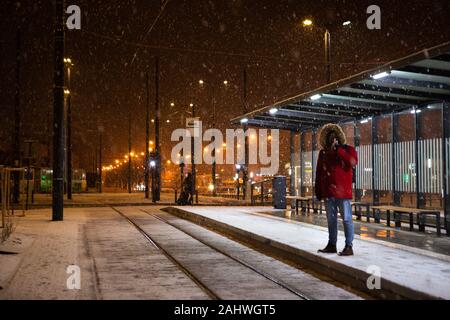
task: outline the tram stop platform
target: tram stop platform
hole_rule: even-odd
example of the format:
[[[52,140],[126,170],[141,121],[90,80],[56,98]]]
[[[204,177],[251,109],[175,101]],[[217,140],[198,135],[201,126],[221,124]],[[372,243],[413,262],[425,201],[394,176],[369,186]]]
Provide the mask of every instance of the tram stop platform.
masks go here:
[[[355,221],[354,257],[342,257],[335,254],[321,254],[317,252],[327,244],[328,236],[325,217],[301,221],[288,210],[275,210],[269,207],[204,207],[168,207],[163,210],[234,238],[261,248],[266,252],[310,268],[333,278],[349,286],[381,298],[432,299],[450,299],[450,238],[399,230]],[[340,229],[338,237],[338,251],[343,249],[345,239],[340,219]],[[380,286],[376,288],[377,278]]]

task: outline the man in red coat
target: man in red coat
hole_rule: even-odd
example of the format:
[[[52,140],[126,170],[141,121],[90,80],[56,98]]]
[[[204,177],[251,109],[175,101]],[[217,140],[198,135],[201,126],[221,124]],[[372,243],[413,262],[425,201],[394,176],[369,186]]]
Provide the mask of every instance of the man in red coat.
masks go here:
[[[337,253],[336,247],[338,230],[337,212],[339,210],[343,219],[345,236],[346,240],[344,250],[338,254],[344,256],[348,256],[353,255],[353,245],[354,231],[352,215],[351,201],[353,197],[352,193],[353,169],[357,164],[357,154],[354,148],[346,144],[346,139],[343,131],[340,126],[333,124],[328,124],[323,127],[320,134],[320,144],[322,148],[319,155],[317,166],[315,188],[315,193],[318,200],[325,199],[329,234],[329,241],[327,246],[318,252],[325,253]]]

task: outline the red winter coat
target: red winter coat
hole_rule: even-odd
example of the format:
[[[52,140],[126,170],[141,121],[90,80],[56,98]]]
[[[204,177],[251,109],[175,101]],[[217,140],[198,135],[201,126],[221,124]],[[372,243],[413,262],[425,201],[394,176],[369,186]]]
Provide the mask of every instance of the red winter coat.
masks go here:
[[[346,145],[338,147],[336,151],[330,150],[322,150],[319,155],[316,174],[315,192],[316,196],[319,200],[328,198],[345,199],[353,199],[352,191],[353,169],[357,164],[358,159],[356,150],[350,146]]]

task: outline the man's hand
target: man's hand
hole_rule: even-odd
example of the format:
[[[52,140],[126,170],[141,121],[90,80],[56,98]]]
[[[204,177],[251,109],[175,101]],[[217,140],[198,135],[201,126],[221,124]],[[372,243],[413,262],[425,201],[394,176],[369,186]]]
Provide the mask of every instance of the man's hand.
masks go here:
[[[337,149],[340,145],[338,140],[336,137],[333,142],[332,147],[333,150],[337,150]]]

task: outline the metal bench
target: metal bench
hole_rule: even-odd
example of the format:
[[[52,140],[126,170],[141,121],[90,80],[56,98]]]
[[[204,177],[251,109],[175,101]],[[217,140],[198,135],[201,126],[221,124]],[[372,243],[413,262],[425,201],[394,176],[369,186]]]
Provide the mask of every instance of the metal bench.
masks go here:
[[[312,201],[313,199],[314,198],[310,197],[292,196],[286,196],[286,200],[295,200],[296,215],[297,214],[299,214],[299,203],[302,208],[302,212],[305,212],[305,208],[309,209],[307,210],[309,211],[310,210]],[[306,208],[304,205],[304,203],[306,203]],[[291,208],[292,210],[292,206],[291,204]]]
[[[366,210],[366,220],[369,224],[370,222],[370,208],[371,204],[370,203],[360,202],[352,202],[351,204],[354,208],[355,206],[355,213],[357,217],[357,220],[362,220],[362,208],[365,208]]]
[[[414,216],[418,217],[417,218],[417,223],[419,227],[419,231],[425,232],[425,224],[426,216],[430,215],[435,217],[436,223],[437,235],[440,236],[441,234],[440,211],[434,210],[430,210],[411,208],[392,206],[373,206],[372,209],[374,213],[377,212],[385,211],[387,215],[387,226],[391,227],[390,226],[391,222],[391,212],[393,212],[393,217],[395,221],[395,227],[400,229],[401,225],[401,214],[409,214],[409,219],[410,231],[414,231]]]

